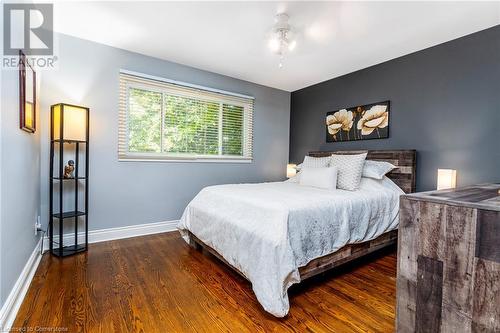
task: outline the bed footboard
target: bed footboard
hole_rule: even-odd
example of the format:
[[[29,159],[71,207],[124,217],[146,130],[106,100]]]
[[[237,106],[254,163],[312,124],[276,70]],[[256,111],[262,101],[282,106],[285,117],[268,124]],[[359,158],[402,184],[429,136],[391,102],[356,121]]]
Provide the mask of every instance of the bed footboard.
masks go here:
[[[202,251],[203,247],[203,243],[196,238],[192,233],[188,231],[190,239],[189,241],[189,245],[194,249],[200,251]]]
[[[333,253],[313,260],[305,266],[299,268],[299,272],[302,280],[306,279],[319,274],[343,264],[371,253],[397,243],[397,230],[393,230],[382,235],[370,241],[354,244],[350,244],[345,246]]]
[[[370,241],[354,244],[350,244],[345,246],[333,253],[313,260],[305,266],[299,268],[299,272],[302,280],[304,280],[351,261],[381,249],[392,245],[397,242],[397,230],[393,230],[382,235]],[[205,250],[220,260],[244,278],[248,280],[241,272],[230,264],[216,251],[209,246],[205,244],[189,231],[190,241],[190,246],[197,250]]]

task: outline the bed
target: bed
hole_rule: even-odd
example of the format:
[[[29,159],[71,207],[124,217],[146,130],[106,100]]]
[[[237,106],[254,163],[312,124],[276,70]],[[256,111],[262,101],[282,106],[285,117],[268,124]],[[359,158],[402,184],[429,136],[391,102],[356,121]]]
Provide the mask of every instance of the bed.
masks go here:
[[[290,311],[287,290],[291,285],[357,258],[395,243],[397,239],[397,228],[399,220],[399,198],[401,194],[415,192],[416,150],[370,150],[363,151],[309,152],[309,156],[320,157],[336,154],[357,154],[367,152],[367,160],[386,161],[398,166],[381,181],[363,178],[359,191],[330,191],[304,186],[291,182],[281,182],[254,184],[235,184],[212,186],[203,189],[188,205],[179,223],[178,228],[182,236],[191,246],[210,252],[252,283],[252,288],[259,302],[266,311],[277,317],[284,317]]]

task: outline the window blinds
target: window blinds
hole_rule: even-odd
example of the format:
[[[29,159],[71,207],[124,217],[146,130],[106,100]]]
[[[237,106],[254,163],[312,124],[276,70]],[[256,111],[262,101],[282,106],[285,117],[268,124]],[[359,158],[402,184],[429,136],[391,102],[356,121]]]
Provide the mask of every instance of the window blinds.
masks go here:
[[[121,72],[119,94],[119,128],[118,155],[120,160],[179,160],[250,161],[252,157],[253,131],[253,98],[196,86],[185,85],[158,78],[152,78]]]

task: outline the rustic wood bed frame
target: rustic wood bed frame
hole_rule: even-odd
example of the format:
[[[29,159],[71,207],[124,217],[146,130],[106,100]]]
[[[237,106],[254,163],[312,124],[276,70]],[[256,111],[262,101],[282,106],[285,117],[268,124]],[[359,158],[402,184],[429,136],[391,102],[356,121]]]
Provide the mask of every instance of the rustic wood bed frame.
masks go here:
[[[416,150],[357,150],[355,151],[327,151],[323,152],[319,151],[310,152],[308,155],[314,157],[325,157],[334,154],[358,154],[368,152],[367,159],[377,161],[386,161],[398,167],[386,175],[403,190],[406,194],[415,192],[416,176]],[[335,267],[396,243],[397,239],[397,230],[393,230],[382,235],[372,240],[366,242],[346,245],[337,251],[328,255],[313,260],[305,266],[299,268],[299,272],[302,280],[315,276]],[[230,267],[246,279],[242,273],[231,265],[216,251],[201,241],[196,236],[189,232],[192,247],[198,250],[205,250],[213,255]]]

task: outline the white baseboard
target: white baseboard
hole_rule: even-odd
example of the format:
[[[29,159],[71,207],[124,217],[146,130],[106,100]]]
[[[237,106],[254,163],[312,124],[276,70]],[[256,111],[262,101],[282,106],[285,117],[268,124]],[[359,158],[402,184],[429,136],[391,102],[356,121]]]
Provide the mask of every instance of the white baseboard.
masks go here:
[[[179,221],[177,220],[171,220],[173,221],[168,221],[144,224],[121,227],[93,230],[88,232],[88,243],[94,243],[112,240],[128,238],[172,231],[178,230],[175,228]],[[63,235],[64,244],[74,244],[74,233]],[[85,232],[78,232],[78,240],[80,244],[84,242]],[[49,240],[47,235],[44,239],[44,251],[49,250]],[[54,240],[58,243],[58,235],[54,235]]]
[[[18,311],[27,292],[42,257],[40,253],[40,246],[43,239],[40,239],[23,269],[18,279],[12,289],[0,311],[0,332],[9,332],[14,322]]]
[[[13,288],[0,311],[0,332],[9,332],[30,285],[32,279],[41,260],[40,247],[42,239],[40,239]],[[88,236],[89,243],[94,243],[113,240],[141,236],[172,231],[176,231],[177,220],[169,221],[113,228],[104,229],[89,231]],[[72,244],[74,240],[74,235],[66,233],[63,237],[65,244]],[[43,242],[44,251],[49,249],[49,242],[48,237],[44,237]],[[78,239],[84,241],[84,233],[78,233]]]

